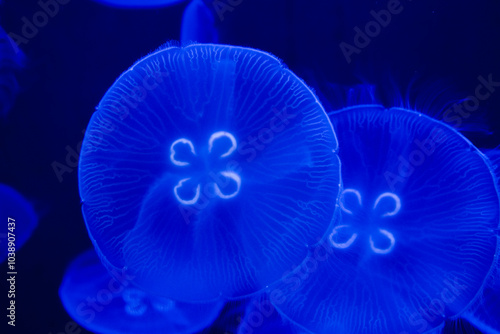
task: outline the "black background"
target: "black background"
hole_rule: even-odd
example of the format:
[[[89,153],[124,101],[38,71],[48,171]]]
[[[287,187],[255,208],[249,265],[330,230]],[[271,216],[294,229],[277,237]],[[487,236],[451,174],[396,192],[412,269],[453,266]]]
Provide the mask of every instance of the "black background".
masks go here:
[[[80,210],[76,168],[62,175],[61,183],[52,167],[54,160],[64,165],[69,150],[76,152],[86,126],[100,99],[117,77],[138,59],[167,41],[179,39],[181,18],[185,3],[161,9],[129,10],[107,7],[89,0],[70,0],[25,44],[19,45],[29,60],[20,78],[22,91],[8,117],[0,121],[0,182],[12,186],[33,202],[40,217],[39,225],[30,239],[17,254],[17,302],[16,333],[61,333],[70,319],[56,294],[65,269],[74,257],[91,246]],[[276,55],[309,84],[321,88],[328,82],[348,86],[364,82],[382,88],[389,99],[404,95],[408,88],[415,92],[408,102],[425,106],[423,102],[449,103],[473,94],[480,75],[500,81],[500,6],[498,1],[447,1],[425,0],[401,1],[403,12],[392,16],[391,22],[348,64],[339,47],[341,41],[353,44],[355,25],[361,28],[372,19],[369,12],[387,8],[387,1],[307,0],[242,0],[233,10],[223,13],[223,20],[216,18],[221,43],[246,46],[261,49]],[[500,142],[500,88],[490,98],[482,102],[478,111],[479,118],[492,132],[490,136],[472,135],[473,143],[482,148],[495,148]],[[42,8],[33,0],[5,0],[0,9],[2,25],[7,32],[21,34],[23,16],[31,19]],[[0,293],[1,309],[5,310],[7,285],[3,278]],[[461,325],[449,324],[447,332],[460,332]],[[446,91],[445,98],[436,98],[435,93],[440,90]],[[7,320],[1,311],[2,327]],[[330,100],[332,106],[343,104]],[[474,333],[469,327],[465,333]]]

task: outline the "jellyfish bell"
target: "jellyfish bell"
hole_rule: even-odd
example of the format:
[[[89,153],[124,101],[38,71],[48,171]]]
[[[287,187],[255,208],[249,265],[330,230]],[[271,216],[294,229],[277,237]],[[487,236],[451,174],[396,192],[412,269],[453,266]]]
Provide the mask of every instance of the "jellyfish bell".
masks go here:
[[[4,226],[0,232],[0,262],[5,261],[8,257],[11,258],[13,253],[17,252],[33,233],[38,223],[38,218],[31,203],[18,192],[9,186],[0,183],[0,214],[5,220]]]
[[[19,91],[19,84],[15,74],[23,67],[26,61],[26,57],[9,35],[0,26],[0,115],[5,116],[11,108]]]
[[[176,302],[168,299],[150,295],[133,285],[133,277],[127,273],[120,273],[119,278],[113,278],[102,265],[94,249],[90,249],[77,257],[68,268],[59,290],[59,295],[66,310],[75,321],[92,332],[103,333],[134,333],[190,333],[197,332],[209,326],[217,317],[223,306],[223,301],[207,304],[191,304]]]
[[[310,247],[323,237],[334,216],[340,185],[340,164],[336,153],[337,143],[330,121],[312,91],[276,58],[262,51],[241,47],[207,44],[194,44],[183,48],[167,46],[142,59],[121,75],[104,96],[90,122],[83,142],[79,170],[79,183],[83,214],[92,240],[107,267],[119,269],[125,267],[136,277],[136,284],[148,292],[183,301],[211,300],[222,297],[233,298],[253,294],[279,279],[294,264],[301,263]]]
[[[378,105],[358,105],[329,113],[339,141],[339,153],[343,168],[342,178],[344,186],[340,196],[341,220],[330,231],[324,242],[330,247],[319,256],[312,253],[294,275],[283,280],[277,287],[284,292],[284,301],[275,305],[283,315],[314,333],[421,333],[441,330],[446,319],[456,317],[465,310],[480,290],[493,265],[497,248],[497,234],[500,214],[498,188],[489,160],[462,135],[450,126],[417,112],[400,108],[387,109]]]

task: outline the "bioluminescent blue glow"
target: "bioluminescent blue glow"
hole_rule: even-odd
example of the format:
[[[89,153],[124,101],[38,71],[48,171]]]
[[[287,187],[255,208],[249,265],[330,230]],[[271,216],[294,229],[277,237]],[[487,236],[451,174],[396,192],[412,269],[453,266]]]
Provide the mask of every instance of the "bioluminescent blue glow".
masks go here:
[[[188,0],[94,0],[94,1],[105,5],[114,7],[131,8],[144,8],[159,7],[163,7],[175,5],[186,1]]]
[[[143,333],[193,333],[203,329],[211,324],[217,317],[223,306],[223,301],[207,304],[191,304],[176,302],[169,299],[148,295],[142,290],[133,286],[134,277],[125,271],[115,272],[113,277],[109,274],[101,263],[94,248],[83,253],[74,260],[67,270],[59,290],[60,297],[65,308],[72,318],[82,326],[93,332],[102,333],[138,334]]]
[[[181,36],[180,40],[182,45],[187,45],[193,42],[204,43],[218,43],[218,34],[215,26],[215,22],[213,13],[202,0],[192,0],[187,6],[183,14],[181,30]]]
[[[262,51],[225,45],[195,44],[183,48],[171,47],[163,48],[142,59],[121,75],[104,96],[90,122],[84,139],[79,167],[79,182],[83,213],[92,241],[110,268],[126,267],[135,277],[136,284],[151,293],[182,301],[198,301],[226,297],[231,298],[251,294],[280,279],[288,268],[304,259],[310,246],[315,244],[325,235],[335,213],[340,186],[340,163],[336,152],[337,142],[329,119],[312,91],[276,58]]]
[[[283,297],[272,302],[282,314],[303,327],[316,333],[378,333],[418,333],[439,332],[446,319],[457,317],[477,295],[494,262],[497,245],[497,231],[499,223],[499,198],[496,180],[489,160],[464,137],[452,128],[417,112],[398,108],[386,109],[380,106],[360,105],[331,113],[330,117],[338,136],[344,188],[340,197],[341,220],[331,230],[320,247],[313,250],[305,261],[277,286]]]
[[[0,26],[0,115],[5,116],[11,108],[19,91],[19,85],[16,76],[17,71],[24,66],[25,56],[14,42]]]
[[[381,218],[394,216],[398,214],[401,208],[401,201],[399,197],[393,193],[387,192],[380,194],[375,200],[372,206],[365,209],[361,193],[355,189],[346,188],[342,191],[339,204],[343,214],[343,223],[334,227],[329,237],[329,241],[334,248],[345,249],[351,246],[356,240],[358,236],[356,225],[360,226],[364,230],[366,222],[364,221],[366,211],[371,211],[376,218]],[[393,250],[396,242],[394,235],[388,230],[381,228],[376,228],[373,234],[368,234],[368,240],[371,252],[378,254],[388,254]]]
[[[21,194],[14,189],[4,184],[0,184],[0,213],[4,220],[3,226],[0,232],[0,263],[6,260],[9,253],[17,252],[29,238],[35,229],[38,223],[38,218],[31,203],[26,200]],[[9,244],[13,242],[13,246]],[[9,250],[14,249],[14,251]]]

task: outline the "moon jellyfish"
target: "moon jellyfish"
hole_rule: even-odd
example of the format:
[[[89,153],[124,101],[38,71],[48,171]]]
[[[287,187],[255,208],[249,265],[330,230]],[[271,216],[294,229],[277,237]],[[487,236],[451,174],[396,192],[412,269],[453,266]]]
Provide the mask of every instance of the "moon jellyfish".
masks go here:
[[[109,274],[101,263],[94,249],[90,249],[77,257],[71,264],[67,270],[59,290],[59,295],[66,310],[75,321],[92,332],[101,333],[121,333],[125,334],[150,333],[192,333],[203,329],[211,324],[217,317],[223,306],[223,301],[207,304],[191,304],[176,302],[169,299],[149,295],[142,290],[133,286],[134,277],[123,271],[114,274],[114,278]]]
[[[105,5],[114,7],[133,8],[144,8],[165,7],[170,6],[182,3],[188,0],[93,0]]]
[[[309,248],[324,236],[334,216],[340,181],[340,164],[336,153],[337,141],[328,117],[312,91],[276,58],[262,51],[241,47],[205,44],[194,44],[183,48],[167,46],[142,59],[119,77],[102,99],[87,128],[82,148],[79,170],[79,183],[83,214],[92,240],[108,268],[126,268],[136,277],[136,284],[151,293],[182,301],[200,301],[249,295],[280,279],[288,268],[304,259]]]
[[[23,67],[25,61],[25,57],[23,53],[5,31],[0,26],[0,115],[5,116],[12,106],[19,89],[19,85],[16,76],[16,71]]]
[[[339,139],[339,153],[343,167],[343,189],[340,196],[341,219],[329,232],[323,243],[329,247],[313,251],[290,277],[285,278],[278,287],[284,298],[274,303],[281,313],[303,327],[316,333],[432,333],[440,331],[446,319],[457,317],[471,302],[479,292],[492,267],[495,258],[499,220],[499,199],[496,181],[490,161],[464,137],[452,128],[417,112],[398,108],[387,109],[375,105],[362,105],[331,112],[330,116]]]
[[[187,45],[193,42],[206,43],[216,43],[218,40],[218,34],[215,27],[214,16],[203,0],[193,0],[185,9],[182,20],[181,35],[181,45]]]
[[[12,188],[4,184],[0,184],[0,216],[3,221],[0,233],[0,262],[2,262],[7,258],[14,260],[13,254],[28,240],[38,223],[38,218],[32,206],[22,195]]]

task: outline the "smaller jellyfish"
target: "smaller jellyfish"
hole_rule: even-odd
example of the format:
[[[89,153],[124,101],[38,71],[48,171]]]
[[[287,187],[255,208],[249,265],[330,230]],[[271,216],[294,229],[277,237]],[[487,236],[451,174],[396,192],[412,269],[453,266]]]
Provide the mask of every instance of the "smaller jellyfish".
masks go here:
[[[101,263],[94,249],[90,249],[77,257],[68,268],[59,290],[59,295],[66,310],[74,320],[92,332],[105,333],[135,334],[146,333],[191,333],[199,331],[209,326],[217,317],[224,304],[222,301],[209,304],[190,304],[177,302],[169,299],[149,295],[132,285],[134,278],[124,271],[113,273],[114,278],[109,274]]]
[[[93,0],[96,2],[109,6],[113,7],[128,8],[149,8],[162,7],[166,7],[182,3],[188,0]]]
[[[314,333],[372,334],[399,333],[412,334],[441,332],[447,319],[454,319],[467,309],[480,291],[497,257],[497,243],[500,214],[498,187],[493,167],[489,159],[461,134],[447,125],[415,111],[399,108],[387,109],[378,105],[360,105],[329,113],[338,137],[343,185],[339,202],[341,218],[318,247],[312,249],[308,257],[277,285],[283,296],[280,302],[273,302],[282,315]]]
[[[19,85],[16,76],[16,72],[20,70],[24,66],[25,56],[15,43],[4,30],[0,26],[0,115],[5,116],[11,108],[19,91]]]
[[[12,247],[17,251],[29,238],[38,224],[38,218],[32,205],[20,194],[12,188],[4,184],[0,184],[0,216],[2,220],[0,234],[0,262],[3,262],[8,256]]]
[[[218,43],[218,33],[215,27],[215,22],[213,12],[209,9],[204,1],[200,0],[193,0],[185,9],[182,20],[181,35],[181,45],[187,45],[194,42],[203,43]]]

